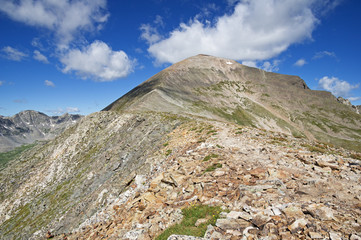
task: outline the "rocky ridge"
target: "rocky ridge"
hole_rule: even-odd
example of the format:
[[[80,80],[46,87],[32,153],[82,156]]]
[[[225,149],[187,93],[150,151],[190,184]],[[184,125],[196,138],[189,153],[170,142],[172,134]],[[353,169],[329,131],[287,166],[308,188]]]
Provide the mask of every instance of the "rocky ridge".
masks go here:
[[[361,151],[361,115],[356,113],[355,109],[345,104],[340,104],[330,92],[311,90],[300,77],[269,72],[239,64],[235,61],[227,59],[204,55],[198,55],[184,60],[169,67],[155,75],[114,102],[104,109],[108,111],[145,111],[168,112],[176,114],[187,114],[225,121],[235,122],[241,125],[251,126],[294,135],[329,143],[349,149]]]
[[[28,111],[23,111],[11,117],[0,116],[0,152],[8,151],[18,146],[25,144],[29,144],[34,142],[38,140],[48,140],[53,138],[58,135],[62,132],[68,127],[76,123],[83,116],[79,115],[75,115],[65,114],[61,116],[48,116],[43,113],[30,110],[26,110]]]
[[[182,219],[180,212],[182,208],[197,204],[222,206],[230,211],[222,213],[215,226],[209,226],[204,238],[195,238],[180,236],[173,236],[168,239],[342,239],[359,239],[361,231],[361,193],[360,180],[361,168],[360,161],[351,157],[348,151],[321,144],[315,144],[286,135],[247,127],[241,127],[227,123],[197,120],[182,124],[169,134],[167,141],[159,151],[159,156],[162,160],[154,164],[150,173],[136,176],[129,189],[118,197],[122,200],[115,201],[107,206],[72,233],[56,235],[54,239],[154,239],[164,230]],[[211,171],[209,166],[216,166]]]
[[[240,65],[233,61],[201,55],[185,60],[159,73],[112,104],[103,111],[84,117],[53,140],[40,143],[0,170],[0,236],[5,239],[154,239],[171,226],[183,221],[182,209],[199,205],[221,207],[224,211],[213,225],[209,225],[205,235],[196,238],[181,236],[169,236],[173,239],[360,239],[361,225],[360,152],[337,147],[346,144],[349,148],[359,150],[360,116],[347,106],[339,103],[330,93],[309,90],[300,77],[268,73],[261,70]],[[195,224],[195,228],[207,222],[207,218],[199,218]]]

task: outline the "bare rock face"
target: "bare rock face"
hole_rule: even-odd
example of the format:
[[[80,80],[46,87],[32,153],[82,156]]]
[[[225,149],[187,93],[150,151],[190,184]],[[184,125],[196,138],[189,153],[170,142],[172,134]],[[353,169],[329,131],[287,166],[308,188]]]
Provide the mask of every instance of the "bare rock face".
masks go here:
[[[11,150],[16,147],[25,144],[29,144],[34,142],[38,140],[48,140],[53,138],[58,135],[62,132],[68,127],[74,124],[83,117],[80,115],[75,115],[65,114],[61,116],[54,116],[50,117],[40,112],[28,110],[19,113],[11,117],[6,117],[0,116],[0,152],[7,151]]]
[[[342,104],[347,105],[345,106],[350,106],[351,108],[352,105],[350,101],[350,100],[342,98],[343,97],[338,97],[337,100],[339,102]]]

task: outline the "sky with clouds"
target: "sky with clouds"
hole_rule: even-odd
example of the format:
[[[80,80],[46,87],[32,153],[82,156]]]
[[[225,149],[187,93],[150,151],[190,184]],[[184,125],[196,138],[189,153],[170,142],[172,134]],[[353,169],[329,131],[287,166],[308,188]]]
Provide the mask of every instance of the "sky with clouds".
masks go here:
[[[185,58],[202,53],[232,59],[246,65],[284,74],[297,75],[304,79],[311,89],[331,91],[334,95],[350,99],[354,105],[361,105],[360,79],[358,72],[361,67],[361,62],[358,57],[361,53],[361,34],[359,30],[361,1],[355,0],[181,0],[127,0],[117,1],[95,0],[0,0],[0,115],[8,116],[27,109],[37,110],[50,115],[59,115],[67,112],[85,114],[100,110],[139,84],[166,67]]]

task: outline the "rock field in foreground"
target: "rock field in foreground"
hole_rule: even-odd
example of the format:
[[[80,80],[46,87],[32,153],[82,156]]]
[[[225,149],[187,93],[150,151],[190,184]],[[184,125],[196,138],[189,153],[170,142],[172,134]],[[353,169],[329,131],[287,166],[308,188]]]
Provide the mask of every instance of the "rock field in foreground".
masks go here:
[[[136,176],[129,189],[121,194],[118,199],[104,209],[74,232],[55,236],[55,239],[153,239],[165,229],[182,219],[181,209],[192,204],[219,205],[230,211],[222,213],[215,226],[209,225],[204,238],[180,236],[170,236],[169,240],[182,239],[329,239],[333,240],[346,239],[361,239],[361,170],[360,161],[349,157],[350,152],[340,149],[334,149],[328,145],[313,144],[282,134],[246,127],[240,128],[232,124],[208,121],[193,121],[181,125],[168,135],[168,140],[158,153],[160,161],[155,161],[152,170],[149,174]],[[206,171],[210,166],[216,166],[214,170]]]

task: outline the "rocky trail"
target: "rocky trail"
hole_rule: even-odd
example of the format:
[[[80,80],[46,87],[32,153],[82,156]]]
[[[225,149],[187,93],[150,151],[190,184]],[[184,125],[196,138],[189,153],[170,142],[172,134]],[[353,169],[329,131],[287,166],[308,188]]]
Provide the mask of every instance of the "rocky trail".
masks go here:
[[[182,220],[181,209],[196,205],[222,206],[223,211],[214,226],[209,225],[204,237],[174,236],[167,238],[171,240],[180,239],[284,239],[328,239],[332,240],[351,239],[361,239],[361,163],[358,155],[342,149],[336,149],[328,145],[303,140],[287,135],[249,127],[241,127],[227,123],[198,119],[180,125],[167,136],[167,140],[159,151],[146,162],[152,162],[151,172],[144,175],[136,175],[122,194],[72,232],[55,236],[54,239],[154,239],[166,229]],[[46,237],[52,237],[51,228]]]

